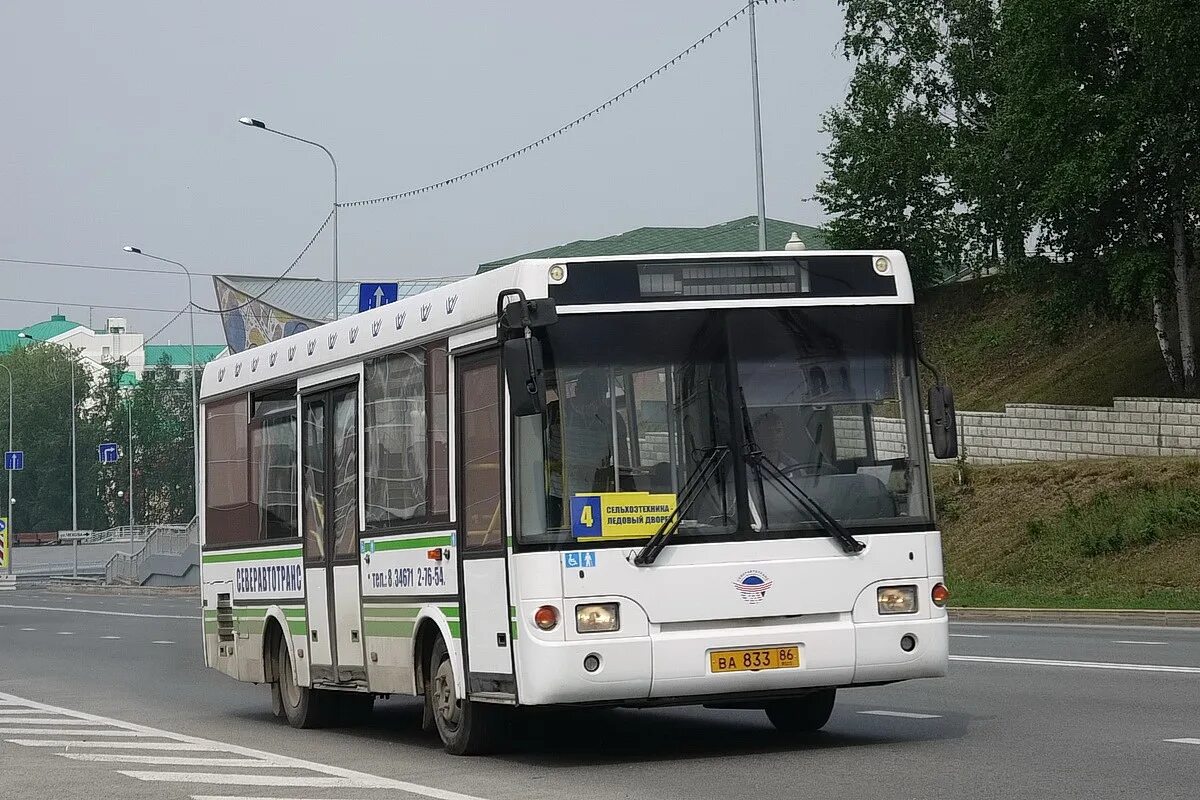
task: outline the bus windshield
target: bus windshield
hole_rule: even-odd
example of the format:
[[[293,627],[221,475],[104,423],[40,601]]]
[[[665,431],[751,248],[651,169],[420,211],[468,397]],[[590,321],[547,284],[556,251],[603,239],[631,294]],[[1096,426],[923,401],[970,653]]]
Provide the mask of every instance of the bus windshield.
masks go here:
[[[675,540],[825,535],[822,527],[795,497],[796,488],[849,529],[870,533],[932,523],[910,333],[902,309],[891,305],[565,315],[542,332],[547,388],[547,413],[517,420],[519,541],[528,544],[650,536],[685,493],[690,494]]]

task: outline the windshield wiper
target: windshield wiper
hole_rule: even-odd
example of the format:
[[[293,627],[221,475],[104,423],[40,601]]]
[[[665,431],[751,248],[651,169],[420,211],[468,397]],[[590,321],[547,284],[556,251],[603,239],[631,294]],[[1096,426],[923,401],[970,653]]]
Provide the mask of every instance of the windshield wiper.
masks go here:
[[[633,559],[633,563],[638,566],[651,565],[679,528],[684,516],[697,499],[701,496],[701,491],[711,477],[720,467],[730,451],[726,446],[715,446],[709,449],[686,481],[679,494],[675,509]]]
[[[852,535],[841,523],[805,492],[759,449],[755,440],[743,392],[740,386],[746,457],[759,480],[761,493],[761,482],[764,471],[799,505],[806,510],[828,535],[838,541],[845,553],[853,555],[864,550],[866,546]],[[763,513],[765,518],[765,494],[763,498],[764,506]]]

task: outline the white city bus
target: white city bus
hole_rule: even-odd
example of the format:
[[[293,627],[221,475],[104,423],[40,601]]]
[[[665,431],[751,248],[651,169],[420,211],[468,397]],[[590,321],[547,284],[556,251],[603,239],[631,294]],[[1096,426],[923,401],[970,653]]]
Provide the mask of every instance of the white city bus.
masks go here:
[[[202,383],[202,585],[205,663],[237,679],[271,685],[274,712],[298,727],[316,726],[391,694],[424,696],[425,722],[454,754],[485,751],[507,706],[647,706],[681,704],[760,709],[784,732],[814,731],[828,721],[837,689],[945,674],[948,637],[940,537],[934,523],[925,428],[920,410],[910,277],[901,252],[736,253],[522,261],[209,363]],[[931,392],[930,433],[938,457],[954,454],[952,400],[940,382]]]

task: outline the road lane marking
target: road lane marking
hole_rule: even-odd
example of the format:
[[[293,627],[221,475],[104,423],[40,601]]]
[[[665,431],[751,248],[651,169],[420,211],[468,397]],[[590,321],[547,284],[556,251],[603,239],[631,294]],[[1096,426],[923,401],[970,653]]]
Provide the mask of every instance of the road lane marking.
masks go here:
[[[1102,662],[1095,662],[1060,660],[1002,657],[950,655],[948,659],[952,661],[1037,666],[1045,666],[1092,669],[1104,669],[1120,671],[1134,671],[1191,674],[1200,674],[1200,667]]]
[[[183,766],[219,766],[242,767],[273,767],[274,763],[255,758],[188,757],[182,756],[157,756],[128,753],[109,754],[99,753],[70,753],[62,752],[55,755],[74,760],[93,762]]]
[[[113,635],[107,635],[105,636],[99,637],[104,640],[118,640],[122,637]]]
[[[28,747],[41,747],[62,749],[85,748],[122,749],[201,752],[222,750],[222,746],[172,742],[118,741],[81,741],[46,739],[29,739],[15,738],[6,740],[7,742]]]
[[[178,615],[154,614],[88,609],[0,604],[0,608],[6,609],[46,611],[85,614],[125,617],[167,619],[194,620],[200,619],[200,615]],[[31,628],[26,630],[36,630]]]
[[[1165,742],[1186,744],[1193,745],[1200,745],[1200,738],[1176,738],[1174,739],[1166,739]]]
[[[164,640],[157,640],[152,642],[153,644],[162,645],[172,645],[176,643],[174,641]]]
[[[948,635],[953,638],[961,638],[984,639],[990,638],[990,635],[972,634],[962,634],[952,633]]]
[[[213,747],[220,752],[271,762],[273,769],[296,769],[317,773],[323,777],[306,779],[323,781],[320,786],[340,786],[390,789],[436,800],[484,800],[479,797],[396,779],[373,775],[354,770],[231,744],[226,744],[116,719],[36,702],[0,692],[0,701],[17,701],[38,712],[57,714],[108,725],[117,730],[77,729],[42,729],[0,728],[0,733],[51,735],[73,734],[91,737],[121,736],[128,737],[156,737],[179,743]],[[141,780],[164,782],[179,782],[178,776],[188,776],[185,782],[222,784],[243,783],[241,775],[224,775],[217,773],[159,772],[134,770],[117,772]],[[292,783],[293,776],[245,776],[254,779],[250,785],[290,786],[295,785],[311,785]]]
[[[31,632],[38,630],[35,628],[29,627],[25,627],[20,629],[22,630],[20,631]]]
[[[1167,642],[1157,641],[1122,640],[1114,640],[1114,643],[1132,645],[1167,645]]]
[[[882,710],[869,710],[856,712],[863,715],[868,715],[894,717],[914,719],[933,719],[940,718],[942,715],[909,712]]]
[[[60,631],[55,635],[74,635],[74,632],[68,631]]]
[[[372,789],[393,788],[391,780],[369,776],[357,777],[305,776],[191,772],[162,772],[131,770],[118,770],[119,774],[149,782],[196,783],[218,785],[236,785],[341,788],[355,788]]]

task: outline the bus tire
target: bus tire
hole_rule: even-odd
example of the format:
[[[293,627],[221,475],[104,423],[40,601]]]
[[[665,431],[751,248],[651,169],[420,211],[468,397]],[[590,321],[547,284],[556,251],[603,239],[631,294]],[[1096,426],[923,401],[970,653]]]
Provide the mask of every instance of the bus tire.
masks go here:
[[[495,723],[496,709],[491,706],[458,698],[453,663],[444,640],[439,637],[433,645],[425,687],[426,705],[433,718],[434,723],[446,751],[454,755],[479,755],[490,752],[493,740],[492,731]]]
[[[802,697],[782,699],[766,704],[765,711],[768,718],[777,730],[785,734],[792,735],[810,733],[820,730],[830,719],[836,699],[836,688],[820,689]]]
[[[277,680],[272,691],[278,691],[283,713],[290,725],[297,728],[315,728],[324,726],[328,721],[330,701],[327,692],[297,685],[292,667],[286,639],[281,638],[277,653],[276,670]]]

